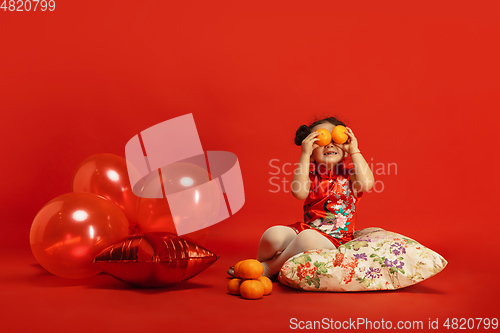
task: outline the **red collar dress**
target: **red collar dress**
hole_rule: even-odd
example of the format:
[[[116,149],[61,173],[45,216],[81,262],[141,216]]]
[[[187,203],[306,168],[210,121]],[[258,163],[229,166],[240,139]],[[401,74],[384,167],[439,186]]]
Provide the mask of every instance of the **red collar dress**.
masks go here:
[[[326,237],[337,247],[351,240],[353,236],[356,219],[356,213],[358,204],[363,195],[363,192],[357,192],[358,197],[355,197],[351,182],[349,177],[349,173],[352,168],[347,168],[343,164],[339,164],[330,170],[323,164],[311,163],[309,175],[311,183],[309,194],[304,203],[304,222],[298,222],[294,224],[287,225],[295,230],[297,234],[306,229],[312,229],[316,230]]]

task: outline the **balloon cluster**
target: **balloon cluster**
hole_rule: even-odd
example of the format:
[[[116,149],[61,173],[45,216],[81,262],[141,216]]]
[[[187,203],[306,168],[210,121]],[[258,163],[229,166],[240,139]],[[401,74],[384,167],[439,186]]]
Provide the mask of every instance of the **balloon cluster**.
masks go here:
[[[114,245],[143,231],[175,232],[174,222],[167,204],[160,199],[146,199],[137,197],[133,192],[129,180],[126,160],[122,157],[111,154],[97,154],[88,158],[79,165],[72,180],[72,193],[68,193],[55,198],[43,206],[34,219],[30,232],[30,243],[33,254],[40,265],[55,275],[67,278],[86,278],[102,272],[93,258]],[[196,180],[197,172],[204,171],[200,168],[191,168],[191,178]],[[183,166],[184,170],[190,169]]]

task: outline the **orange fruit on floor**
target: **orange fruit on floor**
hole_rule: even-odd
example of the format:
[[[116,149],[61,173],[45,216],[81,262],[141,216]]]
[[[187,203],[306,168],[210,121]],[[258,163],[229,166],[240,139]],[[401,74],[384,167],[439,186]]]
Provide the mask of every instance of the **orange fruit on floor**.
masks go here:
[[[234,274],[236,278],[239,278],[240,277],[239,272],[239,267],[243,261],[244,260],[240,261],[235,265],[234,270]]]
[[[238,268],[238,273],[241,279],[256,279],[262,275],[263,273],[263,267],[261,263],[257,260],[253,259],[249,259],[242,261]]]
[[[347,132],[347,128],[341,125],[336,125],[332,131],[331,136],[333,141],[338,144],[344,144],[348,139],[348,135],[344,133]]]
[[[264,288],[263,284],[258,280],[244,280],[242,284],[240,286],[240,293],[243,298],[250,299],[258,299],[262,297],[263,297],[265,289]]]
[[[230,280],[228,284],[228,290],[230,294],[235,295],[240,295],[240,286],[244,280],[238,279],[239,278],[235,278],[231,280]]]
[[[315,131],[319,133],[320,134],[316,137],[320,140],[314,142],[320,146],[324,146],[328,145],[331,141],[332,137],[331,133],[328,130],[324,129],[319,129]]]
[[[260,276],[257,280],[261,282],[264,287],[264,295],[267,295],[271,293],[273,285],[271,281],[268,277],[264,276]]]

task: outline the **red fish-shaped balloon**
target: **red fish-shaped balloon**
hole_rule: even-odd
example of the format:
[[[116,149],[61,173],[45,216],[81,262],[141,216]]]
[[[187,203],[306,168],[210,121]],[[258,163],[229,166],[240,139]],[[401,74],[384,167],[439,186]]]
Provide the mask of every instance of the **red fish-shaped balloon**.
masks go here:
[[[143,287],[167,287],[185,281],[201,272],[213,264],[219,258],[214,253],[184,238],[172,233],[162,232],[153,232],[134,235],[107,248],[94,258],[92,263],[108,274],[126,283]]]

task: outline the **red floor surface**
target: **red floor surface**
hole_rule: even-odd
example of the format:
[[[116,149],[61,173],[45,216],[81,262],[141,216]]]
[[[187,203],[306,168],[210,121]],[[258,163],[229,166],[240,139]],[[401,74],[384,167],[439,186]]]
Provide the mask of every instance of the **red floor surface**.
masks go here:
[[[252,257],[257,246],[248,241],[235,243],[217,239],[216,235],[205,245],[221,257],[213,266],[191,279],[172,288],[152,289],[133,288],[104,274],[81,280],[70,280],[57,277],[44,270],[28,252],[15,252],[5,259],[0,275],[2,307],[1,312],[3,332],[90,332],[130,332],[150,330],[176,332],[254,332],[258,329],[265,332],[288,331],[300,324],[304,328],[308,321],[328,321],[356,322],[364,319],[367,324],[346,327],[345,331],[357,329],[362,330],[369,328],[368,321],[375,325],[390,321],[394,327],[401,321],[401,325],[423,325],[423,331],[428,330],[429,321],[439,320],[440,331],[446,330],[443,325],[448,318],[498,318],[497,300],[500,295],[494,281],[499,272],[498,265],[488,269],[489,262],[474,252],[468,252],[469,245],[455,250],[452,244],[427,244],[442,254],[450,263],[440,274],[414,286],[395,291],[340,293],[301,292],[273,282],[273,293],[259,300],[247,300],[228,294],[226,269],[240,259]],[[230,227],[230,223],[222,222],[219,229]]]
[[[315,320],[353,321],[366,319],[375,322],[422,321],[425,332],[432,321],[438,320],[439,331],[456,331],[442,325],[448,320],[473,318],[475,329],[481,318],[499,318],[499,273],[498,156],[500,27],[498,1],[260,1],[56,0],[56,11],[23,12],[0,8],[0,141],[2,148],[0,207],[0,332],[103,332],[267,332],[296,331]],[[192,112],[204,150],[231,151],[238,156],[245,188],[245,205],[234,216],[208,229],[203,245],[221,257],[216,263],[190,280],[174,287],[154,290],[132,288],[104,274],[83,280],[68,280],[50,274],[36,263],[29,246],[30,225],[39,210],[51,199],[71,191],[71,180],[78,165],[91,154],[110,153],[123,157],[126,142],[141,131],[166,120]],[[256,301],[246,300],[226,294],[227,268],[242,259],[255,257],[260,236],[269,226],[294,223],[302,218],[302,204],[288,193],[294,164],[298,162],[301,149],[292,143],[298,126],[329,116],[336,116],[352,129],[377,181],[375,190],[364,195],[359,207],[356,229],[375,226],[406,235],[441,254],[450,263],[441,273],[415,286],[395,291],[347,293],[321,293],[296,291],[275,282],[272,294]]]

